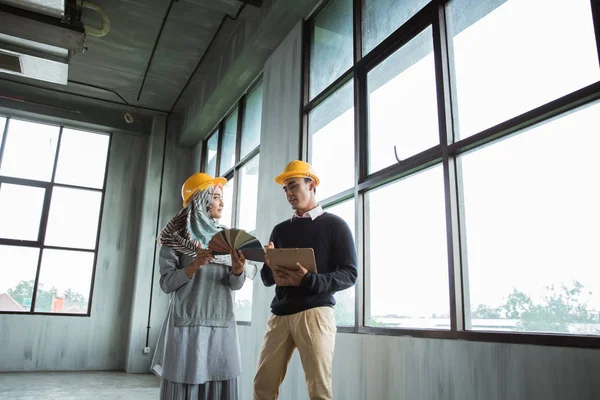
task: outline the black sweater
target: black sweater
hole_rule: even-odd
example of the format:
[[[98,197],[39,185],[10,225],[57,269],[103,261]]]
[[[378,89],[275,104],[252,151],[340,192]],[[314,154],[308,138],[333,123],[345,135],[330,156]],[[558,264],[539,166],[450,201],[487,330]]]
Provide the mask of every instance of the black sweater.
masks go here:
[[[314,307],[335,305],[333,293],[349,288],[355,284],[357,277],[357,259],[356,250],[351,232],[345,221],[335,215],[326,212],[314,220],[310,218],[295,218],[280,223],[273,229],[270,240],[274,243],[275,248],[313,248],[317,267],[317,275],[308,271],[301,282],[300,286],[276,287],[276,293],[271,305],[272,313],[279,316],[297,313]],[[272,270],[265,264],[260,272],[263,282],[267,287],[275,284]]]

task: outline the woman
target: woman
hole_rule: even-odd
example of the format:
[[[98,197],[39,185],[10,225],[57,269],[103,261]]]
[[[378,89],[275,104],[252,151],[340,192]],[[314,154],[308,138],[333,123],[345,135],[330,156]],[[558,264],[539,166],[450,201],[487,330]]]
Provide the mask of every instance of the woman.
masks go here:
[[[207,174],[197,173],[188,178],[182,188],[183,208],[159,235],[158,240],[162,246],[160,252],[160,286],[165,293],[170,294],[170,305],[162,328],[151,369],[161,378],[161,399],[189,399],[224,400],[237,399],[237,377],[242,373],[236,323],[233,311],[232,291],[242,287],[246,278],[245,269],[246,261],[241,252],[232,251],[231,255],[213,256],[207,248],[211,237],[225,227],[218,224],[224,206],[222,187],[227,181],[223,178],[213,178]]]

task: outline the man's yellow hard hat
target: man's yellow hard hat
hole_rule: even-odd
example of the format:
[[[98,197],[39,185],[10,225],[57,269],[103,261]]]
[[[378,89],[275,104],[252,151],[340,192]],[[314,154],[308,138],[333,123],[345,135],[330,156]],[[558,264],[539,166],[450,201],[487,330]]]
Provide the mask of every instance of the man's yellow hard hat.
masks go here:
[[[320,181],[316,174],[311,165],[303,161],[299,160],[294,160],[288,164],[285,168],[283,173],[275,177],[275,182],[281,185],[283,185],[285,181],[290,178],[312,178],[315,182],[315,187],[319,185]]]
[[[206,189],[211,186],[219,185],[223,186],[227,183],[227,179],[220,177],[215,178],[205,173],[195,173],[186,180],[182,186],[181,193],[183,201],[183,206],[186,207],[192,195],[198,190],[202,191]]]

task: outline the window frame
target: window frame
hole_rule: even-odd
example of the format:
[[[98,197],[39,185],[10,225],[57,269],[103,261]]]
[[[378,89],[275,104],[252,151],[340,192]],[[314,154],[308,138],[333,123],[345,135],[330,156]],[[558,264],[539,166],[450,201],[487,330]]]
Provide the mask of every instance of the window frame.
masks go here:
[[[355,198],[355,229],[359,268],[358,279],[355,288],[355,327],[338,326],[338,332],[364,334],[462,340],[499,343],[532,344],[567,347],[600,348],[600,336],[569,335],[557,333],[543,333],[479,331],[467,330],[469,313],[465,306],[468,302],[468,282],[467,267],[462,261],[466,242],[464,228],[459,224],[464,218],[459,199],[462,195],[457,160],[460,155],[566,113],[600,98],[600,81],[591,84],[463,139],[454,141],[458,123],[453,118],[457,113],[456,93],[452,76],[452,55],[449,43],[452,39],[446,27],[446,4],[452,0],[432,0],[367,54],[362,53],[362,0],[353,0],[353,42],[354,62],[352,66],[311,100],[309,96],[311,44],[311,23],[329,1],[322,2],[303,22],[302,50],[301,158],[310,162],[311,137],[308,124],[308,114],[351,79],[354,81],[354,157],[355,161],[354,188],[335,194],[320,202],[324,208]],[[450,330],[393,328],[364,326],[369,302],[369,264],[367,226],[368,192],[388,183],[397,181],[435,165],[443,167],[448,257]],[[428,27],[432,28],[433,51],[438,112],[439,144],[376,172],[368,174],[368,103],[367,74]],[[600,63],[600,0],[590,0],[598,58]]]
[[[205,172],[206,163],[208,154],[208,142],[216,132],[220,132],[218,140],[216,160],[216,176],[220,176],[225,178],[229,181],[233,180],[233,184],[230,207],[232,208],[232,220],[229,225],[234,228],[239,222],[239,217],[240,209],[239,205],[240,199],[240,190],[241,171],[243,167],[255,157],[260,154],[260,143],[244,157],[240,159],[241,153],[241,143],[243,132],[243,120],[246,107],[246,101],[250,94],[259,86],[263,83],[262,72],[247,89],[244,93],[219,122],[211,132],[202,142],[202,153],[200,167],[200,171]],[[225,171],[221,171],[222,144],[224,135],[225,124],[227,120],[237,109],[237,124],[235,144],[235,161],[233,167]],[[236,320],[237,325],[247,326],[251,326],[252,317],[250,321],[240,321]]]
[[[45,192],[37,241],[0,238],[0,245],[33,248],[39,249],[30,310],[26,312],[0,310],[0,315],[38,315],[72,317],[91,317],[100,239],[104,210],[105,198],[113,136],[113,132],[94,131],[64,124],[53,123],[21,116],[13,117],[9,115],[3,114],[6,119],[3,136],[0,145],[0,166],[2,162],[11,119],[57,127],[59,131],[51,178],[49,182],[5,176],[0,174],[0,183],[20,185],[30,187],[37,187],[44,188]],[[37,292],[44,249],[67,251],[79,251],[94,254],[92,274],[88,296],[88,308],[86,313],[68,313],[36,312],[35,308],[37,297]],[[101,197],[95,246],[93,250],[80,248],[59,246],[50,246],[44,244],[47,228],[52,192],[55,187],[89,191],[101,193]],[[70,129],[83,132],[108,136],[108,144],[105,165],[103,185],[101,189],[60,183],[54,183],[55,179],[62,140],[63,129]]]

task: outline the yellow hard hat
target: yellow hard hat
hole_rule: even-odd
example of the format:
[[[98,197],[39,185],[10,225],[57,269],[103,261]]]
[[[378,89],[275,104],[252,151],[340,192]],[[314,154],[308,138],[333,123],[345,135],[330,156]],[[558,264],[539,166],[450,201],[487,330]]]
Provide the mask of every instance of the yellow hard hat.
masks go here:
[[[186,180],[182,186],[181,193],[183,201],[183,206],[186,207],[191,196],[198,190],[202,191],[206,189],[211,186],[218,185],[222,186],[226,184],[227,180],[221,177],[214,178],[206,173],[195,173]]]
[[[275,177],[275,182],[281,185],[283,185],[285,181],[290,178],[312,178],[315,182],[315,187],[319,185],[320,181],[316,174],[311,165],[303,161],[299,160],[294,160],[288,164],[285,168],[283,173]]]

